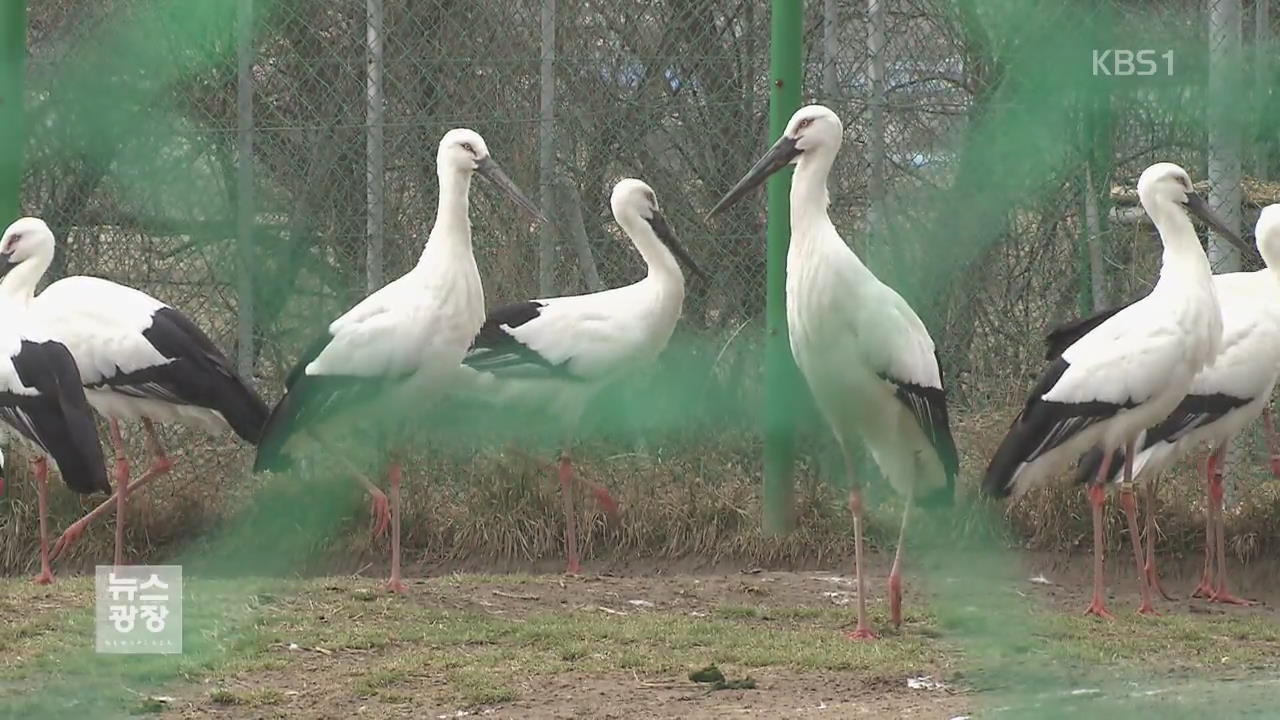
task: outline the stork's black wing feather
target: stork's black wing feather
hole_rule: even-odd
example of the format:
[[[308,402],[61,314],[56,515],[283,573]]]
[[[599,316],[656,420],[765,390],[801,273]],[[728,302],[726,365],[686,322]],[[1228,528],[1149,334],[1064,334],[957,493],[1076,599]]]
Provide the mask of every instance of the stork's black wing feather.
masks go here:
[[[1167,418],[1144,432],[1139,453],[1160,443],[1176,443],[1192,431],[1217,421],[1233,410],[1248,404],[1252,400],[1221,393],[1187,395]],[[1095,448],[1082,456],[1078,463],[1077,482],[1085,483],[1095,478],[1099,471],[1103,458],[1102,450]],[[1119,449],[1115,453],[1108,470],[1107,482],[1113,482],[1120,478],[1124,465],[1124,449]]]
[[[111,492],[93,412],[86,399],[74,358],[64,345],[54,341],[36,342],[24,340],[11,360],[21,385],[36,390],[34,395],[16,392],[0,392],[0,418],[52,457],[67,485],[75,492],[87,494],[97,491]]]
[[[107,377],[90,387],[108,387],[116,392],[137,397],[205,408],[219,412],[242,439],[254,444],[258,442],[270,411],[261,398],[239,374],[230,361],[195,323],[173,308],[162,307],[153,314],[150,326],[141,333],[148,343],[169,362]]]
[[[1120,403],[1097,401],[1067,403],[1044,400],[1043,396],[1051,390],[1070,366],[1066,360],[1058,355],[1043,373],[1030,393],[1025,405],[1013,422],[989,464],[982,487],[984,494],[1004,498],[1013,491],[1015,477],[1021,467],[1032,462],[1066,442],[1089,427],[1135,405],[1131,400]]]
[[[489,313],[462,363],[473,369],[502,377],[576,379],[567,369],[567,362],[554,363],[510,334],[507,329],[519,327],[539,317],[545,303],[528,301],[499,307]]]
[[[1122,305],[1102,310],[1085,317],[1059,324],[1050,329],[1045,336],[1046,348],[1046,360],[1051,361],[1057,358],[1069,347],[1085,335],[1122,310],[1137,302],[1136,299]]]
[[[900,380],[882,373],[879,377],[895,385],[895,396],[912,414],[937,454],[944,470],[946,485],[929,495],[915,498],[921,505],[951,505],[954,500],[954,486],[959,467],[959,458],[949,424],[945,387],[934,388]],[[935,351],[935,362],[939,362],[939,376],[941,380],[941,365]]]
[[[305,368],[321,354],[334,338],[326,332],[308,345],[286,378],[286,392],[271,411],[264,427],[254,466],[254,473],[265,470],[284,471],[292,465],[292,459],[284,451],[285,445],[293,435],[324,419],[381,401],[386,390],[404,381],[409,375],[398,376],[306,375]]]

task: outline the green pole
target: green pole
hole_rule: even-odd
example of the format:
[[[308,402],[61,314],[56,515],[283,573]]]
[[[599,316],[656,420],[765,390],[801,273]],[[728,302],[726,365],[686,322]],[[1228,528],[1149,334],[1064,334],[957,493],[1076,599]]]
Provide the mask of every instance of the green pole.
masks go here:
[[[23,154],[25,144],[23,87],[26,53],[26,0],[6,0],[0,3],[0,225],[6,225],[19,215]]]
[[[785,304],[785,269],[790,233],[789,194],[792,174],[789,168],[770,177],[767,186],[767,285],[765,375],[765,431],[763,492],[764,526],[768,533],[781,534],[790,530],[794,514],[794,489],[792,473],[794,460],[794,431],[800,380],[789,350]],[[791,115],[800,108],[802,65],[803,0],[772,0],[770,127],[770,141],[781,136]]]

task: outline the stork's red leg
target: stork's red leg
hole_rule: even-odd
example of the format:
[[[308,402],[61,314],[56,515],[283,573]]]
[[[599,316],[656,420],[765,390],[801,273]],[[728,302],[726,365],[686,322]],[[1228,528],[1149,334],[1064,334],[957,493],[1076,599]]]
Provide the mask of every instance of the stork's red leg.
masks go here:
[[[1213,593],[1213,565],[1215,537],[1215,522],[1213,506],[1212,486],[1211,477],[1218,471],[1216,459],[1218,449],[1214,448],[1208,455],[1203,465],[1206,494],[1205,515],[1206,532],[1204,568],[1200,582],[1189,596],[1193,598],[1210,598]]]
[[[391,523],[391,515],[389,502],[385,493],[366,477],[365,472],[347,457],[340,453],[332,453],[331,457],[344,466],[350,474],[366,491],[370,497],[371,521],[372,535],[375,539],[386,533]],[[313,435],[309,435],[311,442],[317,445],[323,446],[320,440]]]
[[[119,494],[121,488],[127,488],[128,495],[133,495],[172,469],[174,462],[161,447],[152,422],[144,419],[143,424],[147,434],[147,443],[155,458],[152,466],[141,476],[135,480],[129,480],[130,469],[118,424],[113,418],[110,424],[112,428],[111,437],[116,456],[115,469],[116,492],[95,508],[67,527],[54,544],[51,554],[51,560],[55,561],[82,537],[88,526],[100,516],[119,509]],[[116,560],[118,566],[122,549],[123,522],[117,521],[117,551]]]
[[[1106,451],[1097,478],[1087,487],[1087,494],[1091,507],[1094,542],[1094,580],[1092,601],[1083,614],[1094,615],[1106,619],[1111,619],[1115,617],[1106,609],[1104,595],[1104,550],[1103,511],[1106,497],[1104,484],[1108,475],[1113,452]]]
[[[145,433],[146,444],[153,457],[153,464],[148,472],[157,475],[162,475],[170,471],[176,463],[166,452],[162,446],[153,423],[150,419],[143,417],[142,422]],[[134,482],[135,490],[138,483]]]
[[[1137,613],[1145,615],[1158,615],[1152,603],[1151,589],[1147,580],[1141,536],[1137,520],[1136,500],[1132,488],[1132,464],[1135,444],[1132,440],[1125,444],[1124,468],[1122,485],[1120,491],[1120,501],[1126,516],[1137,572],[1137,576],[1140,589],[1141,603]]]
[[[575,474],[575,480],[586,488],[600,507],[609,517],[611,521],[617,521],[620,513],[619,508],[619,504],[605,487],[599,484],[581,477]]]
[[[404,593],[408,591],[401,580],[400,538],[401,530],[401,467],[399,463],[393,461],[389,467],[388,473],[390,481],[391,497],[391,575],[387,585],[388,590],[399,593]]]
[[[47,459],[42,456],[33,462],[37,484],[41,562],[41,573],[32,580],[37,584],[50,584],[55,580],[51,570],[49,552],[47,519],[48,465]]]
[[[1228,590],[1227,573],[1227,567],[1225,555],[1225,521],[1223,515],[1223,508],[1224,490],[1222,482],[1222,472],[1218,471],[1211,479],[1210,490],[1210,496],[1213,507],[1215,530],[1215,546],[1217,567],[1216,578],[1213,591],[1209,598],[1210,602],[1247,606],[1258,605],[1257,601],[1249,600],[1232,595]]]
[[[575,494],[574,475],[570,454],[566,449],[561,455],[559,465],[559,480],[561,488],[562,505],[565,517],[565,539],[567,563],[566,573],[573,575],[580,574],[581,570],[576,530]]]
[[[902,594],[901,563],[905,541],[905,535],[911,502],[911,495],[909,494],[904,505],[903,516],[895,555],[888,582],[890,603],[890,618],[895,628],[900,628],[902,621]]]
[[[1145,574],[1148,585],[1160,594],[1164,599],[1172,601],[1174,597],[1164,590],[1160,582],[1156,564],[1154,548],[1156,544],[1158,530],[1155,521],[1155,513],[1158,475],[1153,475],[1147,482],[1145,489],[1146,503],[1145,538]]]
[[[109,422],[111,440],[116,454],[115,467],[116,488],[113,496],[116,501],[116,520],[114,557],[113,564],[117,568],[123,565],[124,530],[127,516],[126,511],[129,492],[129,466],[122,436],[117,419],[112,418]]]
[[[366,490],[370,497],[371,529],[372,536],[376,539],[386,534],[391,524],[391,514],[389,502],[386,494],[362,474],[356,474],[356,479]]]
[[[874,639],[878,636],[870,629],[866,615],[866,586],[863,571],[863,539],[862,535],[863,503],[860,488],[854,484],[850,489],[849,500],[849,508],[853,517],[855,538],[855,574],[857,597],[857,626],[854,630],[846,634],[850,639]]]

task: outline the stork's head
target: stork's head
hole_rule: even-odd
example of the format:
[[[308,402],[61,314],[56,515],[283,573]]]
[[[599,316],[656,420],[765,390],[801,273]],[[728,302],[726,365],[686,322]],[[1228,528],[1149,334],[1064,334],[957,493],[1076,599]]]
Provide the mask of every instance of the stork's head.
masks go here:
[[[1270,268],[1280,271],[1280,204],[1272,204],[1263,208],[1256,224],[1255,231],[1257,249]]]
[[[1139,178],[1137,186],[1139,196],[1144,206],[1156,203],[1169,203],[1186,206],[1190,197],[1197,194],[1187,172],[1175,163],[1161,162],[1152,165],[1145,170]]]
[[[489,157],[489,151],[483,137],[473,130],[466,128],[456,128],[446,132],[439,145],[437,160],[439,167],[455,169],[466,172],[477,170],[480,162]]]
[[[1247,255],[1252,254],[1252,248],[1243,242],[1236,231],[1231,228],[1215,213],[1210,209],[1206,201],[1195,189],[1186,171],[1177,164],[1162,162],[1151,165],[1141,174],[1137,186],[1139,198],[1145,210],[1159,226],[1161,219],[1171,212],[1180,212],[1199,218]]]
[[[801,108],[791,118],[784,133],[784,138],[789,138],[793,144],[798,155],[803,153],[821,149],[833,153],[839,149],[843,139],[843,125],[836,113],[825,106],[816,104]]]
[[[641,223],[647,225],[667,249],[692,272],[700,278],[705,280],[706,276],[692,259],[673,233],[660,209],[654,192],[650,186],[638,179],[628,178],[620,181],[615,185],[611,197],[611,207],[614,215],[619,224],[630,233],[633,227],[640,227]]]
[[[842,144],[843,128],[839,117],[830,109],[821,105],[809,105],[798,110],[791,118],[782,136],[753,166],[747,173],[717,204],[707,216],[712,216],[735,203],[773,174],[789,164],[798,162],[807,154],[833,157]]]
[[[479,133],[466,128],[456,128],[447,132],[440,141],[437,156],[437,165],[442,185],[458,175],[479,174],[494,184],[517,204],[531,214],[540,222],[546,222],[546,218],[540,210],[514,183],[491,157],[485,141]]]
[[[10,224],[0,238],[0,275],[7,274],[9,270],[29,260],[42,265],[39,269],[40,273],[44,271],[53,258],[54,250],[54,237],[52,232],[43,220],[33,217],[23,217]]]

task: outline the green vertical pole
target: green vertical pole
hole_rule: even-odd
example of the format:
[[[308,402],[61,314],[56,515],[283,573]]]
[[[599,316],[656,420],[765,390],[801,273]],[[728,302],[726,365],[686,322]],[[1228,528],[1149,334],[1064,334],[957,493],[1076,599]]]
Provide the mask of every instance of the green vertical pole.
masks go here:
[[[2,0],[0,4],[0,225],[6,225],[19,215],[23,156],[25,144],[23,91],[26,54],[26,0]]]
[[[785,304],[785,269],[790,233],[789,194],[792,174],[789,168],[770,177],[767,186],[767,287],[765,373],[765,432],[763,498],[765,530],[779,535],[790,530],[794,514],[794,487],[792,474],[794,459],[794,435],[799,379],[789,348]],[[771,142],[782,135],[789,119],[800,106],[802,63],[803,0],[772,0],[770,127]]]

